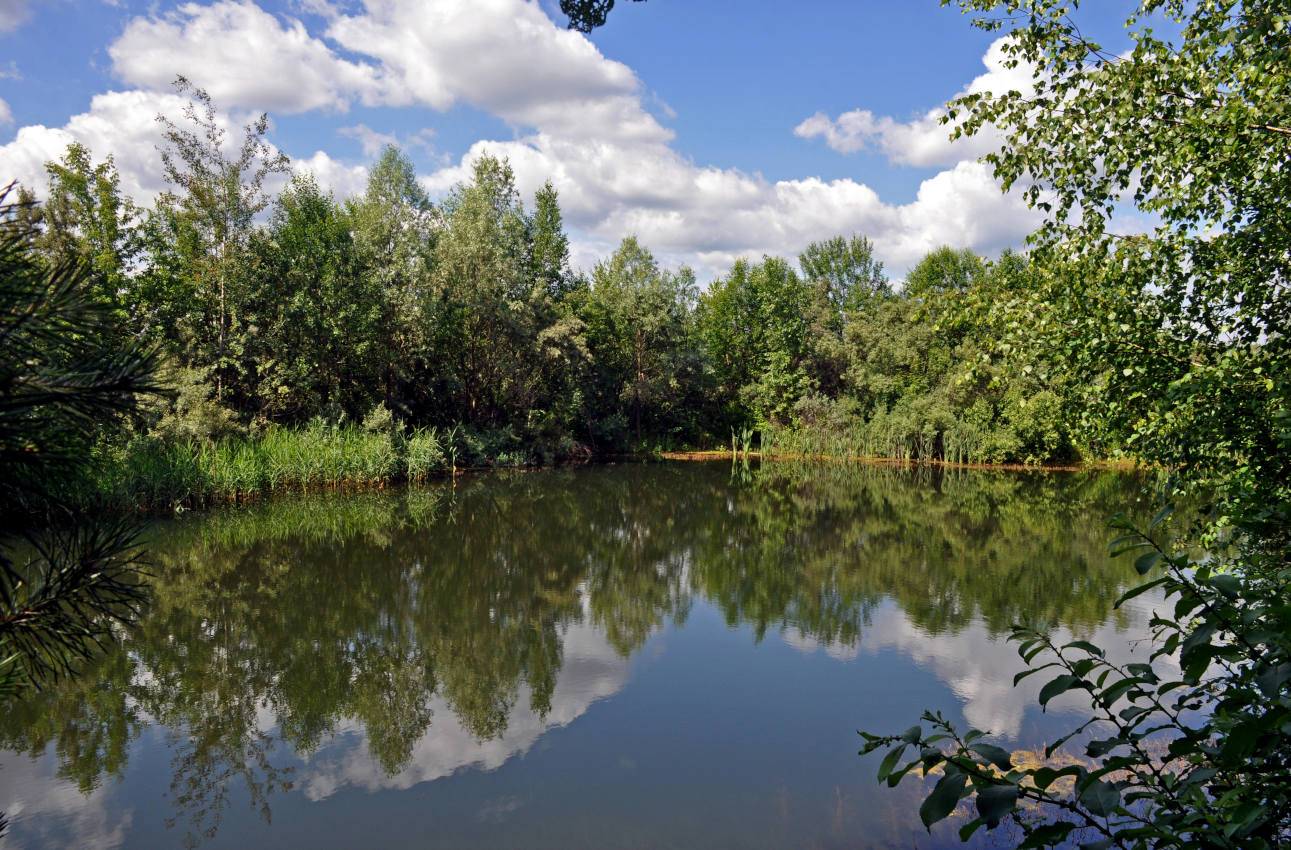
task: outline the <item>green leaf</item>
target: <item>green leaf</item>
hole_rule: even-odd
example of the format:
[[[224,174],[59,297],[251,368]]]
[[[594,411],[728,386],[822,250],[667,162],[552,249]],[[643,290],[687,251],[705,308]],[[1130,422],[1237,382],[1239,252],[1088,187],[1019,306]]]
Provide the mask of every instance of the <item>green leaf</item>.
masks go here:
[[[1230,600],[1240,598],[1242,587],[1242,583],[1236,576],[1229,574],[1219,574],[1212,576],[1209,580],[1209,584]]]
[[[886,780],[893,770],[904,752],[907,745],[902,745],[895,748],[888,753],[883,760],[880,765],[877,778],[880,782]]]
[[[1056,780],[1064,776],[1072,776],[1078,779],[1084,775],[1085,770],[1082,766],[1073,765],[1059,769],[1044,767],[1036,769],[1032,774],[1032,780],[1038,789],[1045,790]]]
[[[1051,847],[1064,841],[1076,827],[1076,824],[1064,821],[1060,821],[1050,824],[1046,824],[1036,827],[1018,847],[1018,850],[1031,850],[1035,848]]]
[[[1061,675],[1047,683],[1041,690],[1039,696],[1039,703],[1045,707],[1049,701],[1079,685],[1082,681],[1073,675]]]
[[[1012,757],[1010,753],[1002,748],[991,744],[980,743],[972,746],[971,749],[997,767],[1006,771],[1012,768]]]
[[[1081,649],[1093,655],[1101,657],[1104,655],[1104,651],[1096,645],[1084,640],[1075,640],[1064,645],[1063,649],[1075,648],[1076,649]]]
[[[1113,784],[1099,780],[1094,780],[1081,793],[1079,799],[1080,803],[1096,816],[1107,816],[1113,813],[1120,801],[1120,792]]]
[[[1256,684],[1266,696],[1272,698],[1277,696],[1280,692],[1284,683],[1291,677],[1291,662],[1285,662],[1256,675]]]
[[[1144,553],[1136,558],[1133,565],[1139,575],[1144,575],[1148,573],[1162,557],[1161,552],[1154,550],[1149,552]]]
[[[976,800],[977,809],[980,817],[986,824],[989,829],[997,826],[1002,818],[1010,813],[1015,809],[1018,797],[1018,787],[1014,785],[994,785],[981,790],[977,793]]]
[[[960,828],[959,833],[959,838],[961,842],[967,842],[971,837],[984,823],[981,818],[976,818]]]
[[[967,776],[963,774],[943,776],[920,806],[919,813],[922,822],[929,831],[933,824],[946,818],[954,810],[964,791],[967,781]]]

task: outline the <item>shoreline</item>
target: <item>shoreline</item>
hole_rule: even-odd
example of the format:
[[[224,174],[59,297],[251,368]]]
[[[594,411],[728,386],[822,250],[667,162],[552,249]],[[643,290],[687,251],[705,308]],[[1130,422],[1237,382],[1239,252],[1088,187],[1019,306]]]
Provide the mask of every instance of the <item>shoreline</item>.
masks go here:
[[[771,452],[764,457],[761,451],[735,451],[723,450],[656,452],[652,455],[666,460],[689,461],[751,459],[777,461],[798,461],[858,464],[880,466],[933,466],[943,468],[987,471],[1048,472],[1063,471],[1068,472],[1101,470],[1108,471],[1129,471],[1142,468],[1141,464],[1132,460],[1101,460],[1070,464],[975,463],[928,459],[905,459],[854,455],[844,456],[824,454],[806,454]]]

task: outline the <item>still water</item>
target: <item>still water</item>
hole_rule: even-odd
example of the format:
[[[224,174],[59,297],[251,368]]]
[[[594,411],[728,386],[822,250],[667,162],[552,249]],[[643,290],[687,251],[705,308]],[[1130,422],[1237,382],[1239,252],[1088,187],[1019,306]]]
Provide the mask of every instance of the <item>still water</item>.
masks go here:
[[[1021,662],[1005,637],[1015,621],[1042,620],[1061,633],[1093,639],[1125,658],[1141,656],[1148,601],[1113,612],[1112,603],[1133,578],[1128,564],[1106,558],[1107,516],[1139,504],[1136,481],[1108,473],[1004,473],[868,467],[683,463],[600,467],[475,476],[409,491],[283,499],[161,524],[151,530],[154,604],[123,646],[88,675],[46,691],[0,716],[0,809],[11,819],[5,848],[73,847],[824,848],[957,846],[955,818],[929,836],[918,822],[919,785],[889,789],[874,782],[878,756],[859,758],[857,729],[900,732],[928,708],[990,732],[1006,747],[1033,747],[1053,740],[1071,725],[1075,703],[1035,707],[1040,676],[1011,687]]]

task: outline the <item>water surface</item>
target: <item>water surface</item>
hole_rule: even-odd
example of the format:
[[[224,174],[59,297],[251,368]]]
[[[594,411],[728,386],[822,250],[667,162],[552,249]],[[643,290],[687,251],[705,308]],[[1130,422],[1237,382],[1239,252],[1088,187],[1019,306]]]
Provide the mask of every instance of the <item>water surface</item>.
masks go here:
[[[157,525],[151,533],[155,578],[154,605],[123,646],[83,677],[48,690],[0,716],[0,807],[12,821],[4,847],[443,847],[462,848],[861,847],[957,845],[953,824],[929,837],[917,822],[918,785],[890,790],[874,782],[877,760],[857,758],[857,729],[898,732],[928,708],[990,732],[1006,747],[1037,747],[1071,725],[1073,703],[1035,708],[1038,680],[1011,687],[1020,662],[1006,638],[1010,624],[1031,619],[1111,647],[1114,657],[1142,656],[1143,606],[1111,611],[1134,571],[1105,557],[1108,515],[1135,505],[1136,482],[1113,474],[967,472],[848,466],[775,466],[750,470],[721,463],[614,466],[475,476],[404,492],[288,498]]]

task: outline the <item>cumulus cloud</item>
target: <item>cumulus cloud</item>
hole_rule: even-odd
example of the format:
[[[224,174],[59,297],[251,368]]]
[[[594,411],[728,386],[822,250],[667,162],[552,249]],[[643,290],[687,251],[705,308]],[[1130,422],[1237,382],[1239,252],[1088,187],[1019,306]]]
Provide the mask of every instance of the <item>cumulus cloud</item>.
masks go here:
[[[154,114],[179,114],[162,93],[178,71],[206,88],[221,107],[288,112],[344,109],[353,102],[444,111],[462,103],[502,118],[515,129],[512,138],[477,141],[460,157],[421,178],[433,196],[470,177],[471,163],[484,152],[509,158],[526,197],[550,179],[559,191],[576,262],[585,265],[614,248],[624,235],[635,234],[668,264],[690,263],[704,280],[722,272],[738,256],[795,255],[813,240],[856,232],[868,235],[891,272],[898,275],[941,243],[989,252],[1020,241],[1038,220],[1018,199],[1004,196],[985,168],[971,162],[978,150],[946,143],[932,113],[906,125],[889,118],[811,119],[802,126],[842,147],[880,143],[895,161],[946,166],[921,184],[913,202],[890,204],[858,180],[806,177],[775,182],[734,169],[697,165],[675,149],[672,132],[647,109],[648,94],[632,69],[606,57],[585,37],[554,24],[533,0],[368,0],[360,7],[316,3],[300,7],[323,32],[313,34],[301,20],[270,15],[248,0],[221,0],[211,5],[186,4],[171,13],[134,18],[109,50],[116,74],[142,90],[104,94],[62,128],[26,127],[0,153],[22,179],[43,182],[43,164],[77,138],[99,155],[115,152],[126,190],[146,203],[160,186]],[[362,190],[367,170],[320,150],[295,164],[341,196]],[[1020,85],[1028,74],[1005,69],[999,41],[986,56],[987,73],[970,82],[965,92]],[[369,159],[388,141],[428,146],[426,132],[393,136],[360,124],[338,131],[359,141]]]
[[[79,142],[89,148],[97,161],[112,155],[121,177],[122,191],[136,199],[147,203],[165,187],[156,145],[162,140],[156,120],[158,113],[178,116],[187,101],[173,94],[139,91],[103,93],[94,97],[88,111],[71,117],[63,127],[52,128],[41,125],[31,125],[20,128],[12,142],[0,147],[0,159],[7,167],[6,179],[17,179],[26,186],[40,191],[46,184],[45,162],[60,159],[70,142]]]
[[[420,103],[442,112],[461,101],[498,116],[518,127],[537,128],[564,136],[637,141],[666,141],[672,135],[641,107],[640,82],[628,66],[605,58],[589,40],[576,32],[556,27],[537,3],[522,0],[442,0],[433,4],[404,0],[367,0],[363,14],[335,16],[326,35],[349,50],[378,59],[389,84],[384,94],[389,104]]]
[[[344,60],[321,40],[310,35],[300,20],[276,18],[248,0],[223,0],[207,7],[190,2],[158,17],[135,17],[109,49],[114,71],[125,82],[147,88],[165,89],[180,74],[206,90],[222,106],[295,113],[318,109],[345,110],[356,97],[366,103],[381,103],[387,98],[381,76],[372,65]]]
[[[0,33],[10,32],[17,28],[27,20],[30,14],[30,3],[26,0],[0,0]]]
[[[773,182],[731,169],[699,168],[665,145],[622,145],[555,138],[540,134],[512,142],[478,142],[455,165],[428,176],[422,183],[433,195],[469,178],[471,162],[485,153],[510,159],[522,193],[531,194],[549,177],[559,193],[565,218],[595,249],[574,256],[602,256],[626,234],[634,234],[670,264],[688,263],[706,280],[720,274],[739,256],[757,257],[764,253],[794,256],[811,242],[834,234],[863,233],[873,240],[878,255],[893,273],[900,274],[939,245],[969,246],[988,253],[1017,243],[1038,224],[1038,217],[1016,196],[1004,195],[984,165],[967,161],[922,182],[914,201],[903,205],[885,203],[872,188],[853,180],[808,178]]]
[[[869,110],[859,109],[843,113],[835,119],[819,111],[795,127],[795,134],[803,138],[823,137],[828,146],[839,153],[848,154],[864,150],[874,150],[883,154],[894,164],[924,167],[952,165],[960,161],[978,158],[999,147],[999,134],[992,128],[985,128],[976,135],[950,142],[951,125],[942,122],[947,110],[939,106],[908,122],[898,121],[889,116],[878,116]],[[1005,38],[999,38],[991,45],[982,60],[988,71],[975,78],[958,95],[982,93],[1030,92],[1032,84],[1031,66],[1006,67]]]
[[[0,99],[0,126],[6,126],[14,122],[11,110],[8,104],[2,99]]]
[[[365,165],[348,165],[333,158],[324,151],[319,150],[307,158],[297,159],[292,162],[292,171],[311,174],[321,188],[331,191],[338,198],[345,198],[361,194],[367,185],[369,170]]]

